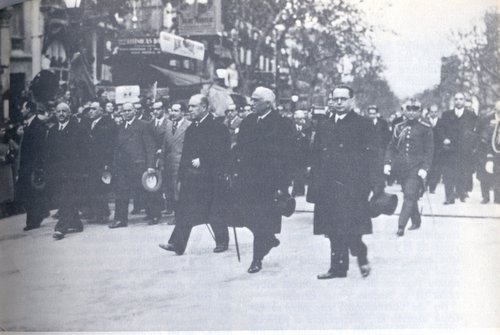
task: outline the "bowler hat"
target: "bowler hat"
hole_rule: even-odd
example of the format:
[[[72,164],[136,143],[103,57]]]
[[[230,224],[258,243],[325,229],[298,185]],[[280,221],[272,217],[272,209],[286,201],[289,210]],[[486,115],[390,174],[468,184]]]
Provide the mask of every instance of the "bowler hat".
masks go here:
[[[150,173],[147,171],[145,171],[142,176],[142,184],[145,189],[146,190],[150,192],[154,192],[158,190],[161,186],[162,184],[162,180],[161,171],[159,170],[153,170],[155,171]]]
[[[274,201],[276,206],[279,210],[282,216],[289,217],[294,213],[296,206],[296,202],[294,198],[292,197],[287,193],[279,191],[277,191],[275,197]]]
[[[372,196],[369,202],[370,210],[370,214],[372,218],[378,217],[381,214],[390,215],[394,214],[396,208],[398,203],[398,199],[397,195],[396,195],[383,192],[379,194]]]

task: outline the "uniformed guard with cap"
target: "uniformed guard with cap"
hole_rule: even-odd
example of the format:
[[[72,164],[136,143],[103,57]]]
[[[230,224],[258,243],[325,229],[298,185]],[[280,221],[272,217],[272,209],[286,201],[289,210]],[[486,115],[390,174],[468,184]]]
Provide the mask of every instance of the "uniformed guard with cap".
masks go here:
[[[413,99],[407,103],[404,113],[406,120],[398,124],[394,128],[392,138],[387,148],[385,158],[384,172],[386,175],[395,174],[397,178],[401,183],[403,189],[404,199],[399,219],[398,226],[397,235],[402,237],[409,219],[411,218],[412,224],[410,230],[418,229],[421,224],[421,219],[418,207],[418,201],[420,193],[423,188],[423,183],[431,166],[432,162],[434,147],[433,142],[433,132],[430,124],[420,118],[422,111],[420,102]]]

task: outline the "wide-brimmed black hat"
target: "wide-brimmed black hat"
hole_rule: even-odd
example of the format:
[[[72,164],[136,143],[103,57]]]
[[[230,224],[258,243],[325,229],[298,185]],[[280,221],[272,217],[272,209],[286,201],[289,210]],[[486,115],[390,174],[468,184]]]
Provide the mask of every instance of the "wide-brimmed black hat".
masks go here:
[[[278,191],[275,196],[275,204],[279,210],[282,216],[289,217],[294,213],[296,207],[296,203],[295,199],[288,194],[280,191]]]
[[[381,214],[388,215],[392,215],[395,211],[398,203],[398,199],[397,195],[396,195],[383,192],[372,197],[369,202],[370,210],[370,214],[372,218],[378,217]]]
[[[145,171],[142,176],[142,184],[145,189],[146,190],[150,192],[154,192],[158,190],[161,186],[162,184],[162,180],[161,171],[155,169],[153,173],[148,173],[148,171]]]

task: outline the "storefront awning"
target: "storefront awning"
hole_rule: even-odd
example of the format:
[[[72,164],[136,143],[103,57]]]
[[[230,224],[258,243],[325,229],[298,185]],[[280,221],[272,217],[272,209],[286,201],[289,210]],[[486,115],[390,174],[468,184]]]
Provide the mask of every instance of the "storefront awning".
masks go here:
[[[185,86],[210,83],[210,80],[203,79],[202,77],[196,75],[179,72],[169,69],[159,67],[151,64],[150,66],[166,76],[173,85],[178,86]]]

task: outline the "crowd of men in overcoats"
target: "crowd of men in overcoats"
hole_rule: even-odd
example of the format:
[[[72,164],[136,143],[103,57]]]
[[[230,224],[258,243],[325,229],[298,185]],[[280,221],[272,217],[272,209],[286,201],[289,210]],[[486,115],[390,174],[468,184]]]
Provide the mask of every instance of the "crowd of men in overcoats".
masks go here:
[[[107,223],[110,216],[109,195],[112,190],[115,196],[114,218],[109,224],[110,229],[128,227],[129,203],[133,198],[135,213],[145,209],[149,226],[159,224],[163,212],[175,215],[172,222],[175,226],[167,243],[160,244],[161,248],[181,255],[185,252],[192,227],[209,223],[215,242],[215,254],[228,250],[229,240],[228,227],[246,227],[253,233],[253,259],[247,272],[254,273],[261,271],[264,257],[281,243],[276,236],[281,230],[282,213],[276,203],[279,195],[303,196],[314,205],[313,233],[329,238],[331,266],[326,273],[318,275],[318,279],[344,278],[349,270],[349,251],[356,259],[363,278],[371,274],[367,248],[361,236],[372,233],[372,217],[370,201],[385,194],[385,185],[396,181],[402,185],[403,203],[398,223],[397,236],[403,236],[409,220],[412,230],[420,228],[421,221],[417,202],[426,189],[433,193],[442,173],[446,194],[445,204],[453,204],[458,197],[463,203],[472,187],[472,174],[475,169],[480,180],[484,203],[488,203],[490,190],[494,190],[494,203],[500,203],[500,133],[500,102],[495,107],[495,111],[479,119],[464,106],[464,95],[458,92],[454,98],[454,109],[447,111],[439,118],[437,108],[432,105],[426,116],[419,101],[411,100],[404,106],[402,117],[390,123],[381,118],[377,106],[369,106],[366,118],[355,112],[355,92],[349,86],[339,85],[328,96],[328,112],[313,116],[300,109],[288,116],[280,114],[273,90],[258,86],[251,95],[252,103],[238,110],[231,105],[224,120],[217,120],[211,112],[207,96],[194,94],[187,104],[154,102],[149,115],[139,104],[125,103],[115,110],[112,103],[95,101],[88,104],[85,116],[74,116],[69,102],[59,102],[55,107],[51,124],[38,113],[36,104],[29,99],[23,102],[21,112],[25,123],[16,130],[21,139],[16,198],[27,212],[25,231],[38,228],[50,209],[57,208],[58,219],[53,236],[56,240],[64,238],[68,232],[83,232],[82,211],[87,222]],[[144,183],[152,176],[163,181],[146,190]]]

